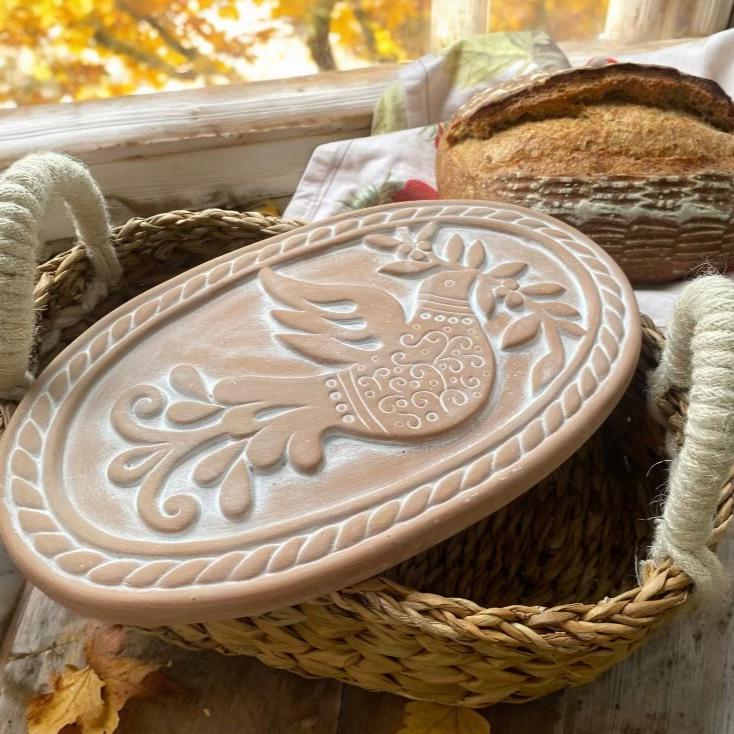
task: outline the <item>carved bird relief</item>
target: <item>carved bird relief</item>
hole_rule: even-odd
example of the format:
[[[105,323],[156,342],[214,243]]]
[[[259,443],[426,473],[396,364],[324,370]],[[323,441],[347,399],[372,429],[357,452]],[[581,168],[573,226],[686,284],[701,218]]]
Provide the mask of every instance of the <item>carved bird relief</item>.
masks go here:
[[[574,308],[555,299],[566,291],[559,284],[536,282],[521,286],[516,278],[529,268],[522,262],[500,262],[487,269],[487,245],[478,239],[467,248],[459,234],[450,236],[440,256],[433,249],[434,226],[427,225],[415,235],[403,228],[394,236],[368,235],[367,244],[394,252],[396,259],[379,268],[380,272],[397,277],[421,278],[411,313],[388,291],[361,285],[308,282],[265,268],[260,271],[259,283],[273,304],[270,315],[279,328],[273,335],[299,358],[317,363],[323,370],[316,375],[289,377],[253,373],[221,380],[210,386],[194,365],[180,365],[172,370],[166,390],[154,385],[139,385],[119,398],[110,417],[117,431],[134,445],[111,462],[108,477],[119,486],[138,486],[137,503],[139,513],[152,528],[169,532],[183,530],[196,520],[199,505],[189,493],[159,499],[172,472],[190,462],[192,486],[219,488],[219,508],[229,519],[243,515],[250,506],[251,472],[271,471],[285,461],[301,472],[315,472],[324,460],[324,440],[331,432],[392,442],[412,442],[447,433],[476,414],[487,404],[494,382],[496,364],[486,326],[503,304],[501,348],[520,348],[542,336],[548,349],[533,367],[532,385],[538,391],[566,361],[560,331],[577,337],[584,333]]]
[[[248,377],[227,379],[217,383],[212,394],[218,404],[243,406],[239,436],[252,435],[246,454],[253,467],[266,469],[278,462],[286,451],[293,466],[303,471],[313,471],[323,459],[323,435],[332,430],[364,437],[392,440],[419,439],[447,431],[470,417],[486,402],[491,390],[494,371],[492,348],[467,299],[476,274],[469,271],[443,271],[427,277],[420,286],[415,312],[407,318],[401,303],[389,293],[364,286],[319,284],[301,281],[264,269],[259,280],[272,299],[289,307],[270,312],[279,324],[299,332],[277,334],[277,338],[299,355],[333,368],[316,377]],[[272,412],[265,425],[248,407],[258,404],[262,415]]]

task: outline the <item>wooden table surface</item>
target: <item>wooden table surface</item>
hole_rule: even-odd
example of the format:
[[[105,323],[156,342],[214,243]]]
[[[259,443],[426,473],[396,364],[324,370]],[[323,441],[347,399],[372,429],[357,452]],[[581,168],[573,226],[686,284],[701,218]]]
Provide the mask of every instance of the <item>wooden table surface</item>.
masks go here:
[[[482,712],[491,723],[493,734],[734,734],[734,624],[729,607],[681,615],[635,655],[593,684],[519,706],[499,705]],[[119,734],[373,734],[395,734],[401,727],[405,701],[392,695],[370,693],[331,681],[315,681],[267,668],[254,659],[184,651],[143,635],[131,634],[126,654],[147,660],[171,662],[165,673],[188,688],[187,695],[161,699],[133,701],[124,707]],[[65,663],[81,664],[85,621],[67,612],[36,590],[27,590],[1,648],[0,733],[17,734],[25,733],[24,710],[27,699],[44,689],[51,674],[62,669]],[[727,540],[720,549],[728,568],[734,568],[734,544]]]

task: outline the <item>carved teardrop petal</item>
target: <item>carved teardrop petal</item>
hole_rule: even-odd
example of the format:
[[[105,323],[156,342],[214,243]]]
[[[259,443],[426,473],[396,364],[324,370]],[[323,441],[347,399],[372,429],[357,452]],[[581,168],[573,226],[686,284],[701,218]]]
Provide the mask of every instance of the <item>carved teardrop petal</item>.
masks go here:
[[[352,212],[249,247],[192,270],[132,300],[84,334],[41,374],[18,408],[0,447],[0,532],[13,557],[34,584],[84,615],[141,625],[174,624],[251,615],[318,596],[379,572],[487,515],[530,488],[534,478],[550,471],[599,423],[624,390],[636,365],[640,324],[631,290],[613,261],[583,235],[546,216],[508,205],[435,201]]]
[[[172,386],[182,394],[198,400],[204,401],[208,399],[208,392],[206,386],[200,373],[196,368],[189,364],[179,364],[172,369],[170,375],[170,382]]]
[[[11,482],[11,495],[13,500],[19,508],[19,513],[21,508],[44,508],[45,506],[42,495],[38,488],[31,485],[26,481],[18,477],[14,477]]]
[[[37,457],[42,448],[41,438],[37,428],[29,421],[22,430],[22,436],[20,436],[20,442],[33,456]]]
[[[18,516],[19,522],[25,531],[31,534],[42,532],[53,532],[59,529],[47,513],[33,509],[24,508],[19,511]]]

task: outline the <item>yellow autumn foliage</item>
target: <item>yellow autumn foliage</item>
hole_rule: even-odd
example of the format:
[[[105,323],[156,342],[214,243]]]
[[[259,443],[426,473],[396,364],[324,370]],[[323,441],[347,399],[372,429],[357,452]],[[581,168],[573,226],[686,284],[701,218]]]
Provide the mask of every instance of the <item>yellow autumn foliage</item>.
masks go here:
[[[490,734],[490,726],[487,720],[480,714],[471,710],[425,702],[413,702],[406,704],[404,710],[404,726],[395,734]]]
[[[300,30],[318,66],[325,69],[336,68],[331,39],[354,55],[374,63],[384,61],[400,61],[416,57],[425,51],[431,0],[312,0],[255,0],[256,4],[269,6],[273,17],[286,20]]]
[[[603,30],[607,10],[608,0],[503,0],[490,3],[490,30],[499,32],[510,31],[537,30],[546,32],[556,41],[589,38],[595,36]]]
[[[0,4],[0,48],[5,58],[5,77],[0,88],[0,100],[24,104],[117,95],[140,90],[161,88],[172,80],[188,83],[218,83],[240,79],[243,75],[235,68],[236,62],[250,58],[255,47],[266,42],[272,33],[271,29],[242,34],[229,32],[217,19],[234,20],[239,19],[238,0],[54,0],[3,0]],[[14,49],[33,54],[33,63],[28,67],[15,66]]]
[[[412,59],[426,52],[431,0],[207,0],[0,0],[0,103],[26,104],[106,97],[164,88],[208,85],[247,80],[247,66],[275,35],[293,44],[305,43],[316,68],[333,69],[345,51],[352,64],[360,59],[364,64]],[[490,30],[544,30],[556,38],[587,37],[601,30],[608,0],[493,0],[490,6]],[[266,19],[253,23],[253,8],[259,9]],[[301,63],[293,71],[303,73]]]

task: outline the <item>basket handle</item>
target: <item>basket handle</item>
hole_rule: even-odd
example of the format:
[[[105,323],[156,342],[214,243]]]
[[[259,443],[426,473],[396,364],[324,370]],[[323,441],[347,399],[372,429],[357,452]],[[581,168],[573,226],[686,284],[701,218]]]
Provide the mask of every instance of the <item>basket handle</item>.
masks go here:
[[[72,216],[78,239],[84,244],[96,277],[92,281],[90,298],[96,303],[106,294],[107,288],[120,278],[122,270],[110,241],[110,226],[102,194],[86,168],[74,159],[60,154],[47,153],[29,155],[11,165],[0,178],[0,400],[19,400],[34,377],[29,371],[29,357],[33,345],[35,320],[33,295],[36,261],[41,251],[39,228],[44,213],[52,199],[61,197]]]
[[[711,275],[692,280],[680,297],[667,330],[665,347],[658,367],[651,373],[649,385],[650,408],[657,412],[657,402],[673,387],[689,390],[689,405],[680,450],[673,438],[669,435],[668,448],[672,458],[668,484],[668,493],[662,517],[658,519],[650,556],[657,563],[669,558],[692,579],[701,593],[719,598],[728,592],[728,577],[715,552],[709,548],[721,487],[728,477],[734,464],[734,282],[720,275]]]

